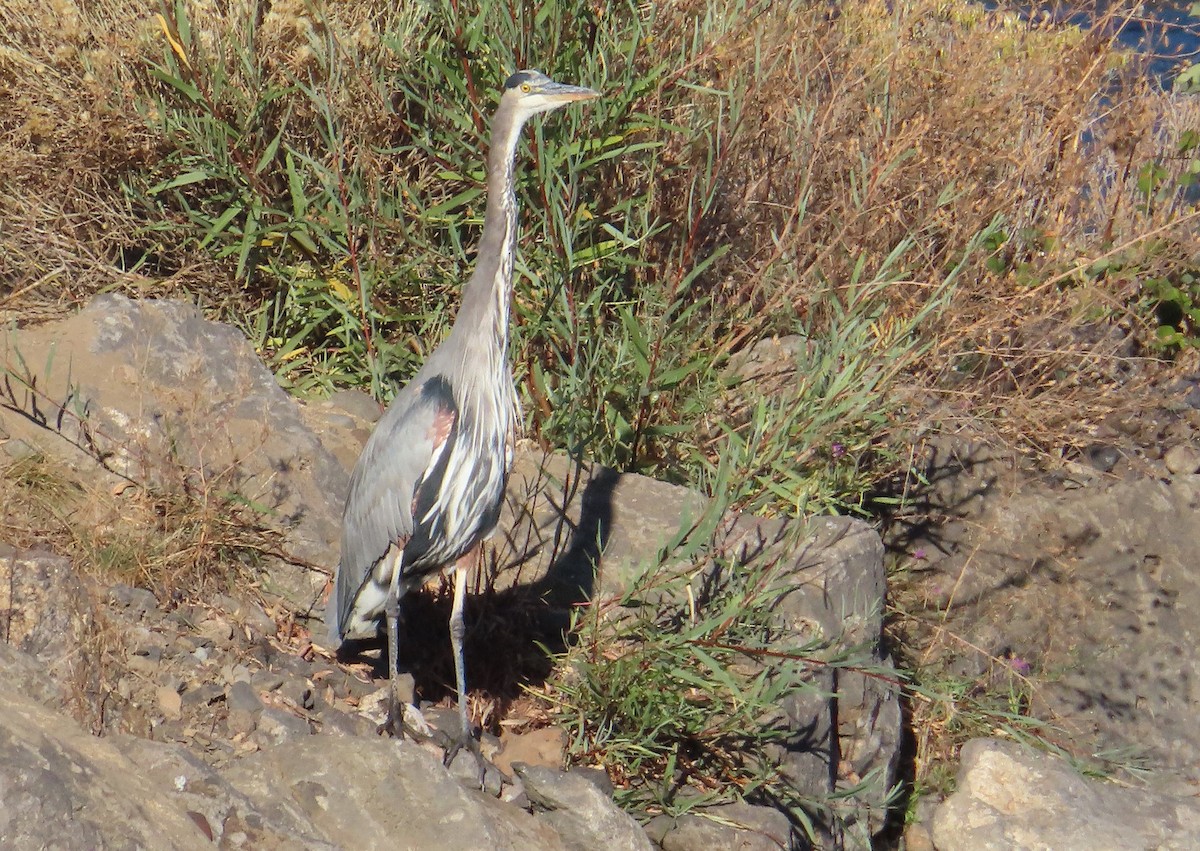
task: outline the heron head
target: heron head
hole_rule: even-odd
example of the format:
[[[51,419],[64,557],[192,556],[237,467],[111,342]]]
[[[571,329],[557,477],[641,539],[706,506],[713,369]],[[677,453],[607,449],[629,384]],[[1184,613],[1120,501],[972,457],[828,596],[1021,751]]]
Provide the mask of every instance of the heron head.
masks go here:
[[[522,118],[556,109],[573,102],[599,97],[599,93],[589,88],[559,83],[537,70],[524,70],[514,73],[504,84],[503,100],[512,100]]]

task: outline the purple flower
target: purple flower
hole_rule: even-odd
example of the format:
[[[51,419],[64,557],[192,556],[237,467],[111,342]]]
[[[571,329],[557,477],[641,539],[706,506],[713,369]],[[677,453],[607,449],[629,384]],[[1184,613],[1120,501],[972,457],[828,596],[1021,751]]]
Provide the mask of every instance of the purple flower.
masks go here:
[[[915,560],[923,560],[927,557],[926,551],[922,548],[918,548],[911,553],[911,558]]]
[[[831,446],[831,454],[834,459],[841,459],[846,453],[846,448],[841,442],[834,442]]]
[[[1031,664],[1019,656],[1012,656],[1009,660],[1009,665],[1013,672],[1022,677],[1029,675],[1032,669]]]

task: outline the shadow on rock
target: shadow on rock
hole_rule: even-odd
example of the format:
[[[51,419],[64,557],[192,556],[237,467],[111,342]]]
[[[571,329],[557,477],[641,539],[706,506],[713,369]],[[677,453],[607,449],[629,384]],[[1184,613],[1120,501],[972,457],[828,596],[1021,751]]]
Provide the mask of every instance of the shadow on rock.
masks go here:
[[[566,506],[578,496],[579,518],[573,521],[564,507],[559,506],[557,527],[548,537],[549,565],[539,578],[524,582],[522,575],[543,552],[516,546],[509,533],[503,549],[485,548],[487,562],[464,603],[467,628],[464,649],[469,689],[487,694],[497,704],[494,719],[502,718],[513,701],[523,695],[522,686],[543,684],[552,671],[552,655],[566,650],[574,608],[590,600],[595,590],[598,570],[611,522],[613,491],[621,475],[613,469],[596,467],[578,494],[578,486],[564,488]],[[445,576],[438,585],[405,596],[398,656],[401,668],[412,673],[420,699],[435,702],[455,697],[454,665],[448,626],[453,600],[453,583]],[[386,639],[382,629],[375,640],[347,643],[343,657],[369,654],[374,678],[387,678]]]

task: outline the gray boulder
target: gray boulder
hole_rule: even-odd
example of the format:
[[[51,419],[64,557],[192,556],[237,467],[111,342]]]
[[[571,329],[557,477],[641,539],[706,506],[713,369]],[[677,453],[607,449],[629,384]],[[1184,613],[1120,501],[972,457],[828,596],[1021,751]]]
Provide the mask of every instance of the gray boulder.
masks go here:
[[[1085,778],[1061,758],[1032,751],[1013,742],[980,738],[964,745],[956,792],[937,808],[933,821],[933,839],[938,851],[1094,851],[1098,849],[1195,849],[1200,835],[1200,804],[1193,794],[1173,795]]]
[[[108,849],[155,848],[174,849],[211,848],[211,843],[201,827],[159,786],[146,777],[110,741],[89,736],[66,717],[46,710],[41,704],[7,689],[0,689],[0,797],[0,835],[6,848]]]
[[[514,767],[539,818],[554,827],[563,840],[565,847],[574,851],[603,848],[613,851],[649,851],[652,846],[644,830],[627,814],[615,808],[612,803],[611,790],[604,790],[578,772],[565,773],[541,766],[531,766],[518,763]]]
[[[411,741],[353,737],[307,737],[245,758],[223,773],[228,782],[257,805],[268,821],[289,827],[300,835],[315,834],[334,847],[386,849],[475,848],[552,851],[566,847],[555,830],[523,810],[461,785],[442,765],[440,758]]]
[[[0,543],[0,634],[6,643],[0,643],[0,651],[16,670],[25,672],[6,679],[7,690],[26,695],[36,695],[48,705],[70,711],[79,721],[91,724],[101,714],[99,681],[101,676],[100,654],[103,644],[98,638],[96,609],[85,585],[68,559],[42,550],[18,550]]]
[[[1167,480],[1136,477],[1091,482],[1087,486],[1067,489],[1022,487],[982,472],[983,466],[942,484],[959,491],[942,499],[945,505],[968,505],[967,489],[989,494],[969,516],[958,533],[946,523],[943,540],[917,541],[927,555],[918,586],[936,611],[949,610],[941,626],[964,639],[949,667],[952,673],[970,678],[1007,675],[996,663],[1005,661],[1037,682],[1031,711],[1087,736],[1090,752],[1129,753],[1144,764],[1193,782],[1200,779],[1200,651],[1194,613],[1200,609],[1200,575],[1195,568],[1200,529],[1200,476],[1186,473]]]
[[[115,488],[130,480],[164,488],[205,485],[231,492],[265,512],[269,521],[284,531],[287,551],[296,559],[326,566],[336,559],[340,509],[348,483],[348,473],[303,420],[300,405],[283,391],[242,334],[231,326],[207,321],[195,307],[178,301],[134,301],[114,293],[96,297],[84,310],[68,319],[0,336],[5,363],[24,365],[29,374],[12,383],[9,404],[25,416],[5,418],[9,436],[91,472],[101,458]],[[308,607],[323,577],[275,573],[277,590],[298,606]]]

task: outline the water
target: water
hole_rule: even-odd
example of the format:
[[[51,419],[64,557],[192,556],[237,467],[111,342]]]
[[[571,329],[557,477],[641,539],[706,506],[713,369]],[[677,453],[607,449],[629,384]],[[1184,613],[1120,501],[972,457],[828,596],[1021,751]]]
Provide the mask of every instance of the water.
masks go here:
[[[1117,43],[1141,55],[1146,63],[1146,73],[1155,78],[1166,88],[1171,88],[1174,79],[1182,69],[1200,61],[1200,18],[1187,14],[1192,3],[1182,0],[1160,0],[1144,4],[1131,15],[1113,15],[1111,27],[1117,31]],[[1068,2],[1030,6],[1022,4],[1017,10],[1025,17],[1048,18],[1056,22],[1073,24],[1085,28],[1090,27],[1094,21],[1103,20],[1115,4],[1098,0],[1094,2]],[[985,2],[989,9],[1003,4]]]
[[[1168,88],[1180,70],[1200,60],[1200,19],[1187,14],[1191,3],[1171,2],[1158,2],[1145,4],[1141,10],[1141,16],[1128,19],[1121,30],[1118,39],[1121,44],[1143,55],[1148,61],[1147,72],[1161,81]]]

